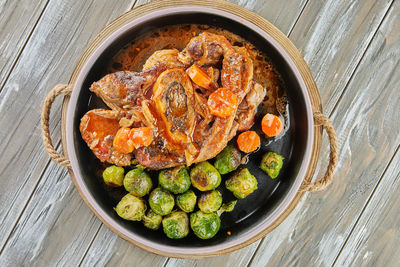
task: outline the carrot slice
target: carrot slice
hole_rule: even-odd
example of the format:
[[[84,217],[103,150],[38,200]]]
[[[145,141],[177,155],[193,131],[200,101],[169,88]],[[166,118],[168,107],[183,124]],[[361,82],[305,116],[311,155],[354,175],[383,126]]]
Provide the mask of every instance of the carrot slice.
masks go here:
[[[268,113],[263,117],[261,124],[262,128],[262,130],[268,137],[272,137],[277,136],[282,132],[283,128],[283,123],[281,119],[278,116]]]
[[[210,95],[207,102],[209,108],[211,113],[216,116],[224,118],[233,115],[237,106],[237,102],[238,102],[236,95],[230,90],[226,88],[219,88]]]
[[[255,151],[260,145],[260,138],[256,132],[252,131],[247,131],[240,134],[237,139],[237,143],[239,150],[244,151],[242,152],[249,153]]]
[[[130,132],[130,128],[125,127],[121,127],[117,132],[114,138],[113,142],[113,146],[115,149],[117,151],[124,154],[131,153],[134,149],[134,145],[133,141],[129,138]]]
[[[186,70],[186,72],[194,83],[201,87],[208,89],[212,89],[211,88],[213,82],[209,76],[199,67],[196,65],[194,64]]]
[[[132,141],[135,148],[137,148],[150,145],[153,139],[153,133],[151,128],[147,127],[140,127],[136,128],[132,128],[130,131],[129,136]]]

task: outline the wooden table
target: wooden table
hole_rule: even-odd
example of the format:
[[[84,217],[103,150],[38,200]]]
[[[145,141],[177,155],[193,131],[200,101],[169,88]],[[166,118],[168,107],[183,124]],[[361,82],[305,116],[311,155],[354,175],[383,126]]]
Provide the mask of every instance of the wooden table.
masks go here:
[[[139,0],[97,1],[53,0],[30,0],[10,1],[0,0],[0,222],[0,266],[100,265],[159,266],[344,266],[400,266],[400,151],[400,1],[390,0],[278,0],[232,1],[258,13],[273,23],[291,39],[304,56],[311,69],[319,88],[325,113],[331,118],[337,131],[339,143],[339,163],[333,184],[324,192],[307,194],[286,221],[263,239],[229,255],[198,260],[183,260],[154,255],[136,247],[116,236],[98,220],[81,199],[66,170],[51,161],[43,148],[40,127],[41,105],[48,91],[57,83],[66,83],[86,45],[106,24],[133,7],[145,3]],[[53,139],[60,149],[60,112],[53,112],[50,124]],[[328,147],[325,137],[317,175],[321,175],[326,167]],[[57,99],[53,111],[60,110],[61,100]]]

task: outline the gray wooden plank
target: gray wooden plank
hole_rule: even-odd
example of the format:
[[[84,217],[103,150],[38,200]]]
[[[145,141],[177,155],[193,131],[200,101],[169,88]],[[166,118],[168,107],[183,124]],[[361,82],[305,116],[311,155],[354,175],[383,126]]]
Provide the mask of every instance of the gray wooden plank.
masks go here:
[[[400,261],[400,232],[399,228],[400,218],[400,201],[399,197],[400,183],[400,153],[398,149],[396,154],[378,185],[354,229],[348,239],[335,265],[342,266],[396,266]],[[400,81],[400,74],[398,70],[400,65],[400,4],[397,0],[371,45],[363,65],[369,65],[379,66],[380,70],[374,76],[380,86],[375,89],[378,93],[381,87],[395,88],[387,98],[394,98],[390,101],[376,104],[370,109],[383,109],[386,115],[381,121],[377,121],[376,128],[369,126],[369,133],[382,129],[379,138],[386,139],[387,135],[392,135],[400,141],[398,126],[400,121],[400,109],[398,105],[400,101],[399,87]],[[369,72],[365,71],[359,75],[360,79],[370,80]],[[394,126],[394,131],[390,131],[386,125]]]
[[[267,263],[271,266],[331,266],[357,221],[363,209],[400,142],[398,127],[400,120],[400,109],[399,105],[400,97],[398,93],[399,75],[397,71],[399,66],[399,34],[397,26],[399,9],[397,2],[385,19],[375,36],[332,116],[333,122],[338,134],[339,146],[339,158],[338,169],[332,185],[325,192],[308,194],[304,208],[305,212],[296,218],[297,222],[292,225],[293,232],[290,236],[282,239],[278,242],[271,242],[275,236],[275,232],[268,236],[260,247],[260,251],[270,251],[256,254],[252,262],[252,266],[263,266]],[[360,222],[353,233],[357,237],[359,229],[364,229],[364,225]],[[321,154],[326,156],[328,151],[324,148]],[[379,199],[383,197],[379,192],[375,197]],[[352,255],[345,254],[351,260]]]
[[[258,13],[272,22],[286,34],[291,30],[306,2],[305,0],[293,1],[289,3],[284,3],[280,1],[232,1]],[[92,265],[97,262],[99,255],[102,255],[100,262],[103,263],[111,261],[113,265],[123,265],[128,262],[137,262],[136,254],[138,250],[136,247],[127,245],[125,240],[119,239],[109,250],[105,251],[101,244],[103,239],[110,239],[114,235],[109,229],[102,229],[106,226],[103,225],[101,231],[100,231],[88,252],[84,261],[84,265]],[[194,260],[170,259],[167,264],[168,266],[183,265],[189,265],[204,266],[208,265],[217,266],[228,266],[239,262],[243,265],[248,263],[256,249],[260,241],[231,254],[218,257],[214,257],[209,259]],[[125,257],[117,257],[114,255],[116,248],[123,247]],[[136,5],[139,5],[148,2],[139,0]],[[145,252],[140,251],[140,255]]]
[[[5,80],[22,50],[42,13],[43,9],[46,7],[48,0],[33,0],[11,1],[4,1],[0,1],[0,81],[0,92]]]
[[[312,72],[318,86],[321,96],[324,110],[326,114],[330,114],[344,90],[352,74],[371,40],[373,35],[393,0],[358,0],[322,1],[312,0],[307,5],[289,37],[302,53]]]
[[[30,261],[40,264],[78,262],[101,224],[84,204],[76,192],[65,170],[53,163],[49,163],[49,159],[43,148],[40,129],[40,106],[51,86],[57,83],[66,82],[79,58],[88,43],[108,22],[129,9],[133,1],[129,0],[114,2],[99,0],[94,3],[89,1],[54,1],[50,2],[46,10],[22,53],[0,95],[0,152],[0,176],[8,179],[1,179],[0,194],[1,209],[0,216],[0,246],[2,250],[0,261],[9,264],[28,265]],[[55,103],[50,125],[55,143],[61,142],[59,129],[61,101]],[[25,205],[30,199],[29,206]],[[86,235],[93,236],[88,239]]]
[[[400,201],[398,195],[400,188],[400,170],[398,166],[400,165],[400,154],[398,151],[382,179],[375,193],[372,197],[348,241],[343,249],[334,266],[398,266],[400,259],[400,233],[399,229],[400,215]]]

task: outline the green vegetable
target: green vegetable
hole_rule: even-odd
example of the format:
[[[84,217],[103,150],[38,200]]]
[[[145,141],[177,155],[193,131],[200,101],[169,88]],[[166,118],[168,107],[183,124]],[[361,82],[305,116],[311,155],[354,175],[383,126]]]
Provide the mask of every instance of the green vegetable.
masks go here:
[[[210,213],[215,212],[221,207],[222,203],[222,195],[219,191],[215,190],[211,190],[213,191],[209,191],[202,194],[201,195],[198,202],[198,206],[200,210],[206,213]]]
[[[153,186],[152,181],[149,175],[145,172],[143,168],[135,168],[127,173],[124,178],[123,182],[125,189],[133,195],[140,197],[142,197],[149,193]]]
[[[195,167],[191,170],[190,174],[191,180],[193,187],[194,187],[201,191],[207,191],[212,190],[216,188],[220,185],[221,181],[221,177],[218,171],[209,162],[205,161],[195,165]]]
[[[118,187],[123,185],[124,173],[124,168],[113,165],[108,167],[103,171],[102,177],[103,175],[103,179],[106,185],[112,187]]]
[[[178,166],[172,169],[164,170],[160,172],[158,177],[160,186],[169,191],[175,194],[178,194],[183,193],[188,190],[191,184],[190,178],[187,170],[183,164],[182,166]]]
[[[150,229],[155,230],[159,229],[159,227],[162,221],[162,216],[158,214],[157,214],[152,210],[150,209],[147,214],[143,218],[143,222],[144,226]]]
[[[174,239],[179,239],[183,238],[187,236],[189,232],[189,220],[188,216],[185,212],[181,211],[175,211],[163,218],[162,222],[164,234],[165,233],[169,238]]]
[[[127,220],[134,221],[138,221],[142,220],[146,210],[146,205],[144,201],[140,198],[137,197],[130,194],[126,194],[117,205],[115,209],[115,210],[120,217]]]
[[[235,201],[231,201],[222,205],[221,207],[217,212],[218,216],[222,216],[220,215],[224,212],[229,212],[233,211],[234,208],[237,202],[237,200],[233,200]]]
[[[202,239],[209,239],[216,235],[216,234],[219,230],[220,226],[220,219],[217,213],[205,213],[201,211],[197,211],[197,212],[191,214],[190,217],[190,222],[191,228],[197,237],[201,238]]]
[[[172,210],[174,206],[175,203],[173,195],[167,191],[159,187],[152,191],[149,197],[149,204],[152,210],[156,213],[163,216],[169,214]]]
[[[188,213],[193,211],[195,207],[197,201],[197,197],[193,191],[191,190],[189,190],[184,193],[177,196],[176,199],[176,203],[179,208],[183,211]]]
[[[233,171],[237,169],[240,164],[241,160],[241,155],[240,151],[233,146],[231,145],[227,145],[216,157],[216,159],[214,163],[215,168],[218,170],[220,174],[226,174]]]
[[[258,185],[256,178],[249,172],[247,168],[244,168],[234,173],[232,177],[227,180],[226,180],[225,184],[227,189],[231,191],[234,195],[235,197],[243,199],[257,189],[257,183]]]
[[[277,177],[283,165],[283,163],[284,157],[274,152],[267,152],[262,158],[261,165],[260,163],[260,168],[264,171],[273,179]]]

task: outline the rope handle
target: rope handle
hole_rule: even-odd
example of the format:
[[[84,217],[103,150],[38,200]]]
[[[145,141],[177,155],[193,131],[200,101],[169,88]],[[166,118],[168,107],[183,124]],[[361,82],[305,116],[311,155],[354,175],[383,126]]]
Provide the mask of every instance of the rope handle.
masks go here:
[[[332,179],[337,166],[338,160],[338,143],[336,133],[330,119],[323,114],[319,112],[314,112],[314,126],[322,126],[326,131],[328,135],[330,146],[330,155],[329,164],[325,173],[323,177],[314,182],[304,182],[299,190],[303,192],[309,191],[310,192],[323,191],[332,183]]]
[[[72,92],[72,86],[64,84],[58,84],[49,92],[44,102],[43,109],[42,107],[41,121],[42,135],[45,148],[47,152],[53,161],[64,167],[71,168],[70,161],[66,157],[58,153],[55,149],[51,139],[49,128],[49,118],[52,105],[56,97],[60,95],[69,96]]]

